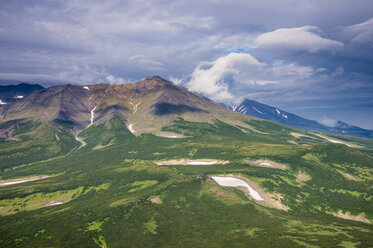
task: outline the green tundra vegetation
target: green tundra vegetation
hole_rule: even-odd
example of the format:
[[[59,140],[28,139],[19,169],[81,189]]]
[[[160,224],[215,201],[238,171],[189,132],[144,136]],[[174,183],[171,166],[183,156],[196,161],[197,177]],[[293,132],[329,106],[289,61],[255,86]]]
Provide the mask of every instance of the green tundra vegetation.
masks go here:
[[[18,125],[14,129],[13,134],[13,138],[9,140],[0,139],[0,170],[3,170],[9,167],[29,163],[36,162],[68,153],[70,151],[79,144],[72,136],[62,131],[57,131],[47,124],[35,123],[29,121]]]
[[[166,138],[149,134],[133,135],[121,119],[115,117],[105,124],[92,125],[78,135],[87,143],[82,148],[73,136],[62,130],[58,133],[37,123],[28,123],[17,128],[16,140],[0,140],[1,181],[40,175],[52,175],[43,179],[0,187],[0,247],[373,247],[373,141],[366,139],[334,137],[361,146],[355,149],[342,144],[329,143],[313,133],[266,121],[252,120],[246,122],[252,129],[230,125],[217,119],[214,123],[190,122],[180,118],[171,125],[164,127],[162,131],[182,134],[184,138]],[[211,176],[229,174],[247,178],[256,184],[261,191],[274,196],[284,208],[275,208],[255,201],[238,188],[223,187],[212,181]],[[226,164],[200,165],[157,165],[156,161],[177,160],[191,160],[206,159],[230,161]],[[250,161],[267,160],[285,165],[286,169],[254,166]],[[295,138],[292,132],[303,134]],[[342,216],[356,219],[354,220],[339,218]]]

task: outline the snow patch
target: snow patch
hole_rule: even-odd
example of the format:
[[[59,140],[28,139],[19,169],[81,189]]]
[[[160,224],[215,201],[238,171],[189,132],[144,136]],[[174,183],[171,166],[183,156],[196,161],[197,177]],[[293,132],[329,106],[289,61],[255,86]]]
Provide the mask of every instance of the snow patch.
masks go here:
[[[254,107],[252,107],[254,110],[261,114],[263,114],[263,113]]]
[[[129,131],[133,134],[135,135],[136,132],[135,131],[133,128],[133,126],[134,125],[130,124],[128,126]]]
[[[49,176],[39,176],[37,177],[28,178],[20,179],[9,180],[2,182],[0,180],[0,186],[5,186],[17,184],[28,182],[34,181],[46,178]]]
[[[92,125],[94,120],[94,112],[97,106],[95,107],[91,110],[91,118],[90,123],[88,127]]]
[[[191,160],[179,159],[181,160],[176,160],[160,161],[154,162],[158,165],[207,165],[222,164],[226,164],[230,162],[228,161],[215,160],[207,159],[195,160]]]
[[[88,86],[84,86],[83,88],[87,90],[90,90]]]
[[[289,117],[287,115],[283,114],[282,115],[283,117],[287,119]]]
[[[231,105],[232,110],[235,111],[236,111],[236,110],[238,106],[236,105]]]
[[[135,105],[133,113],[136,113],[138,109],[138,107],[141,102],[140,102]]]
[[[212,178],[220,185],[226,187],[246,187],[249,191],[250,196],[256,200],[259,201],[263,201],[264,199],[260,196],[258,192],[248,185],[248,183],[243,180],[237,178],[231,177],[227,177],[213,176]]]
[[[279,116],[281,113],[276,107],[276,111]]]
[[[64,202],[60,201],[52,201],[45,205],[46,207],[50,206],[54,206],[64,204]]]
[[[255,166],[263,167],[267,168],[280,169],[285,170],[287,168],[286,165],[278,163],[274,161],[266,160],[259,160],[255,161],[244,161]]]
[[[269,163],[265,162],[261,162],[259,165],[261,166],[272,167],[273,165]]]
[[[335,143],[347,145],[347,146],[352,147],[352,146],[344,142],[340,141],[327,138],[325,139],[332,143]]]
[[[186,163],[188,165],[212,165],[217,163],[217,161],[191,161]]]
[[[20,99],[24,98],[24,96],[18,95],[20,96],[16,96],[15,98]]]
[[[7,103],[3,102],[0,98],[0,105],[5,105]]]
[[[38,180],[36,179],[32,180],[25,180],[17,181],[9,182],[1,183],[0,186],[4,186],[17,184],[26,182]]]
[[[358,147],[360,146],[353,145],[346,142],[341,141],[332,139],[328,137],[318,134],[316,135],[332,143],[344,144],[345,145],[349,147]]]

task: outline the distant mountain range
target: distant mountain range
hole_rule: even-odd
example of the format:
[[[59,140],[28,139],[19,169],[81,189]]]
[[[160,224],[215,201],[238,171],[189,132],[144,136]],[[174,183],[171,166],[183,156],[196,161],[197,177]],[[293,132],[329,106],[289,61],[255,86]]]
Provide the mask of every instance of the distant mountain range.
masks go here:
[[[123,85],[108,85],[102,84],[86,86],[65,85],[51,87],[46,89],[40,85],[23,83],[16,85],[0,86],[0,109],[0,121],[13,120],[24,121],[29,119],[57,124],[70,122],[76,131],[84,129],[91,122],[91,118],[94,113],[94,120],[100,122],[111,119],[114,115],[119,116],[134,128],[141,132],[151,130],[162,134],[161,126],[174,120],[180,115],[201,121],[209,120],[211,121],[215,118],[233,121],[238,117],[231,114],[219,105],[204,97],[189,91],[183,87],[177,86],[157,76],[152,76],[135,84]],[[231,110],[247,115],[273,121],[294,127],[307,130],[333,134],[347,135],[368,138],[373,138],[373,131],[364,129],[338,121],[335,127],[329,127],[312,120],[306,119],[278,108],[269,106],[246,98],[241,104],[225,106]],[[153,119],[152,123],[145,120],[149,118]]]
[[[307,130],[320,132],[332,134],[347,135],[359,137],[369,138],[373,138],[373,130],[368,130],[339,121],[337,123],[335,127],[329,127],[321,124],[316,121],[307,119],[285,111],[278,108],[266,105],[253,100],[245,99],[241,104],[237,105],[232,104],[226,107],[234,111],[239,112],[243,114],[252,116],[264,119],[273,121],[284,124],[294,127]]]
[[[41,90],[45,88],[37,84],[33,84],[21,83],[22,84],[14,85],[0,86],[0,104],[4,104],[13,102],[23,98],[27,95],[36,90]]]

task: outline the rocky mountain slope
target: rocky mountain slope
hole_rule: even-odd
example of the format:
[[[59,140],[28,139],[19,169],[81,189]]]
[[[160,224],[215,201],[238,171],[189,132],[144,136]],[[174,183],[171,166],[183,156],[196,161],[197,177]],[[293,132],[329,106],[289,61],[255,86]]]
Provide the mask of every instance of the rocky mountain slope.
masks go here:
[[[233,122],[238,119],[247,119],[226,109],[204,97],[156,76],[152,76],[134,84],[120,85],[99,84],[82,86],[70,85],[57,86],[35,92],[12,104],[0,106],[0,122],[24,122],[30,120],[37,122],[53,124],[57,126],[61,123],[68,123],[72,125],[74,132],[78,132],[89,126],[91,122],[100,123],[110,120],[114,116],[118,116],[123,120],[138,134],[149,132],[160,134],[162,126],[170,124],[179,117],[194,121],[203,121],[212,122],[217,119]]]
[[[0,105],[0,138],[8,142],[4,147],[8,155],[0,157],[8,166],[20,164],[26,161],[35,161],[53,156],[65,154],[73,149],[85,146],[86,142],[80,136],[81,132],[91,127],[101,124],[110,126],[112,118],[119,118],[130,132],[136,136],[146,133],[150,133],[165,137],[182,137],[184,135],[165,130],[165,126],[172,125],[174,121],[181,118],[188,121],[213,123],[218,120],[245,128],[251,128],[246,122],[253,118],[229,110],[206,98],[174,84],[157,76],[152,76],[134,84],[120,85],[101,84],[91,85],[63,85],[35,91],[16,101],[8,104]],[[21,149],[25,149],[30,152],[17,155],[17,159],[12,158],[11,154]],[[30,151],[41,151],[36,154]]]

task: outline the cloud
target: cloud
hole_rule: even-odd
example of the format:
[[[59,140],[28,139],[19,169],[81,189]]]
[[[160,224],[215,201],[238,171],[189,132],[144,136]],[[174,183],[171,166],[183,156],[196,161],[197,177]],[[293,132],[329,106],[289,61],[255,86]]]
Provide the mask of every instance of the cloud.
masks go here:
[[[123,84],[127,82],[122,78],[120,77],[116,77],[112,75],[107,75],[105,79],[106,79],[108,83],[113,84]]]
[[[36,73],[38,72],[30,73],[0,73],[0,78],[4,80],[17,81],[31,82],[38,83],[43,83],[48,85],[53,84],[69,83],[78,84],[88,84],[103,83],[120,84],[129,83],[129,82],[120,77],[115,76],[107,72],[106,69],[94,67],[87,64],[71,64],[73,65],[64,66],[60,65],[59,67],[55,68],[55,71],[51,71],[48,73]]]
[[[300,51],[307,51],[313,53],[323,50],[334,50],[343,47],[343,43],[334,40],[323,38],[315,33],[320,31],[318,27],[312,26],[302,26],[304,27],[292,28],[281,28],[274,31],[265,33],[258,36],[254,41],[254,46],[258,48],[271,49],[282,49]]]
[[[265,81],[267,80],[257,80],[259,81],[255,81],[254,84],[263,85],[276,84],[280,83],[277,81],[269,80]]]
[[[323,125],[330,127],[335,127],[337,123],[337,120],[331,119],[333,118],[325,117],[325,116],[321,118],[318,122]]]
[[[255,57],[248,53],[230,53],[219,58],[212,62],[200,62],[193,72],[190,76],[190,80],[186,84],[187,87],[194,91],[201,93],[214,100],[222,102],[229,102],[234,101],[239,98],[247,97],[249,93],[263,97],[268,97],[276,99],[289,96],[289,92],[298,91],[302,87],[306,92],[308,88],[313,87],[320,81],[320,73],[325,76],[325,69],[308,66],[304,66],[293,63],[287,63],[283,61],[277,61],[274,63],[267,63],[261,62]],[[175,80],[180,83],[180,81],[186,82],[188,80],[182,79]]]
[[[366,44],[370,46],[370,48],[373,48],[373,18],[370,19],[362,23],[356,24],[345,28],[345,32],[353,37],[351,40],[352,43],[362,44]]]
[[[177,85],[181,85],[185,79],[181,79],[171,76],[169,77],[169,81],[170,81]]]
[[[141,54],[139,54],[137,55],[132,56],[127,60],[130,62],[135,63],[142,67],[143,69],[148,70],[156,70],[165,71],[164,64],[158,61],[148,58],[145,56]]]
[[[336,69],[330,76],[333,78],[343,75],[344,71],[345,70],[341,67],[337,67]]]
[[[125,1],[79,0],[52,1],[44,0],[20,0],[16,1],[0,1],[0,78],[42,83],[47,82],[85,84],[103,82],[122,83],[133,82],[154,74],[171,79],[185,86],[194,77],[195,84],[205,88],[194,87],[208,95],[216,95],[217,99],[237,99],[242,96],[255,96],[257,100],[272,101],[273,105],[290,101],[289,110],[300,105],[304,98],[313,99],[306,104],[312,108],[305,113],[321,111],[314,110],[320,99],[330,99],[326,106],[338,106],[342,108],[357,99],[365,104],[373,97],[373,74],[372,70],[373,58],[371,27],[373,12],[370,1],[337,0],[313,1],[271,0],[253,1],[235,0],[231,2],[216,0],[212,1],[130,0]],[[238,62],[219,69],[217,59],[233,52],[249,54],[265,65],[256,66]],[[205,75],[212,74],[219,78],[200,80]],[[333,116],[330,109],[325,115]],[[10,83],[3,79],[2,84]],[[212,63],[201,63],[208,60]],[[343,38],[344,45],[339,42]]]
[[[256,67],[266,65],[260,62],[250,54],[238,53],[231,53],[227,55],[222,57],[221,57],[213,62],[202,62],[197,66],[192,74],[191,79],[187,84],[190,90],[199,92],[205,94],[212,99],[218,101],[225,101],[233,99],[233,95],[229,92],[228,85],[225,81],[226,77],[235,75],[241,72],[250,67]],[[210,68],[203,69],[208,66]]]
[[[294,63],[292,63],[286,64],[282,62],[278,64],[276,64],[271,68],[271,72],[272,76],[276,78],[276,77],[281,78],[287,77],[288,80],[294,79],[295,80],[299,80],[303,79],[308,78],[315,74],[316,72],[314,68],[310,66],[301,66]]]

